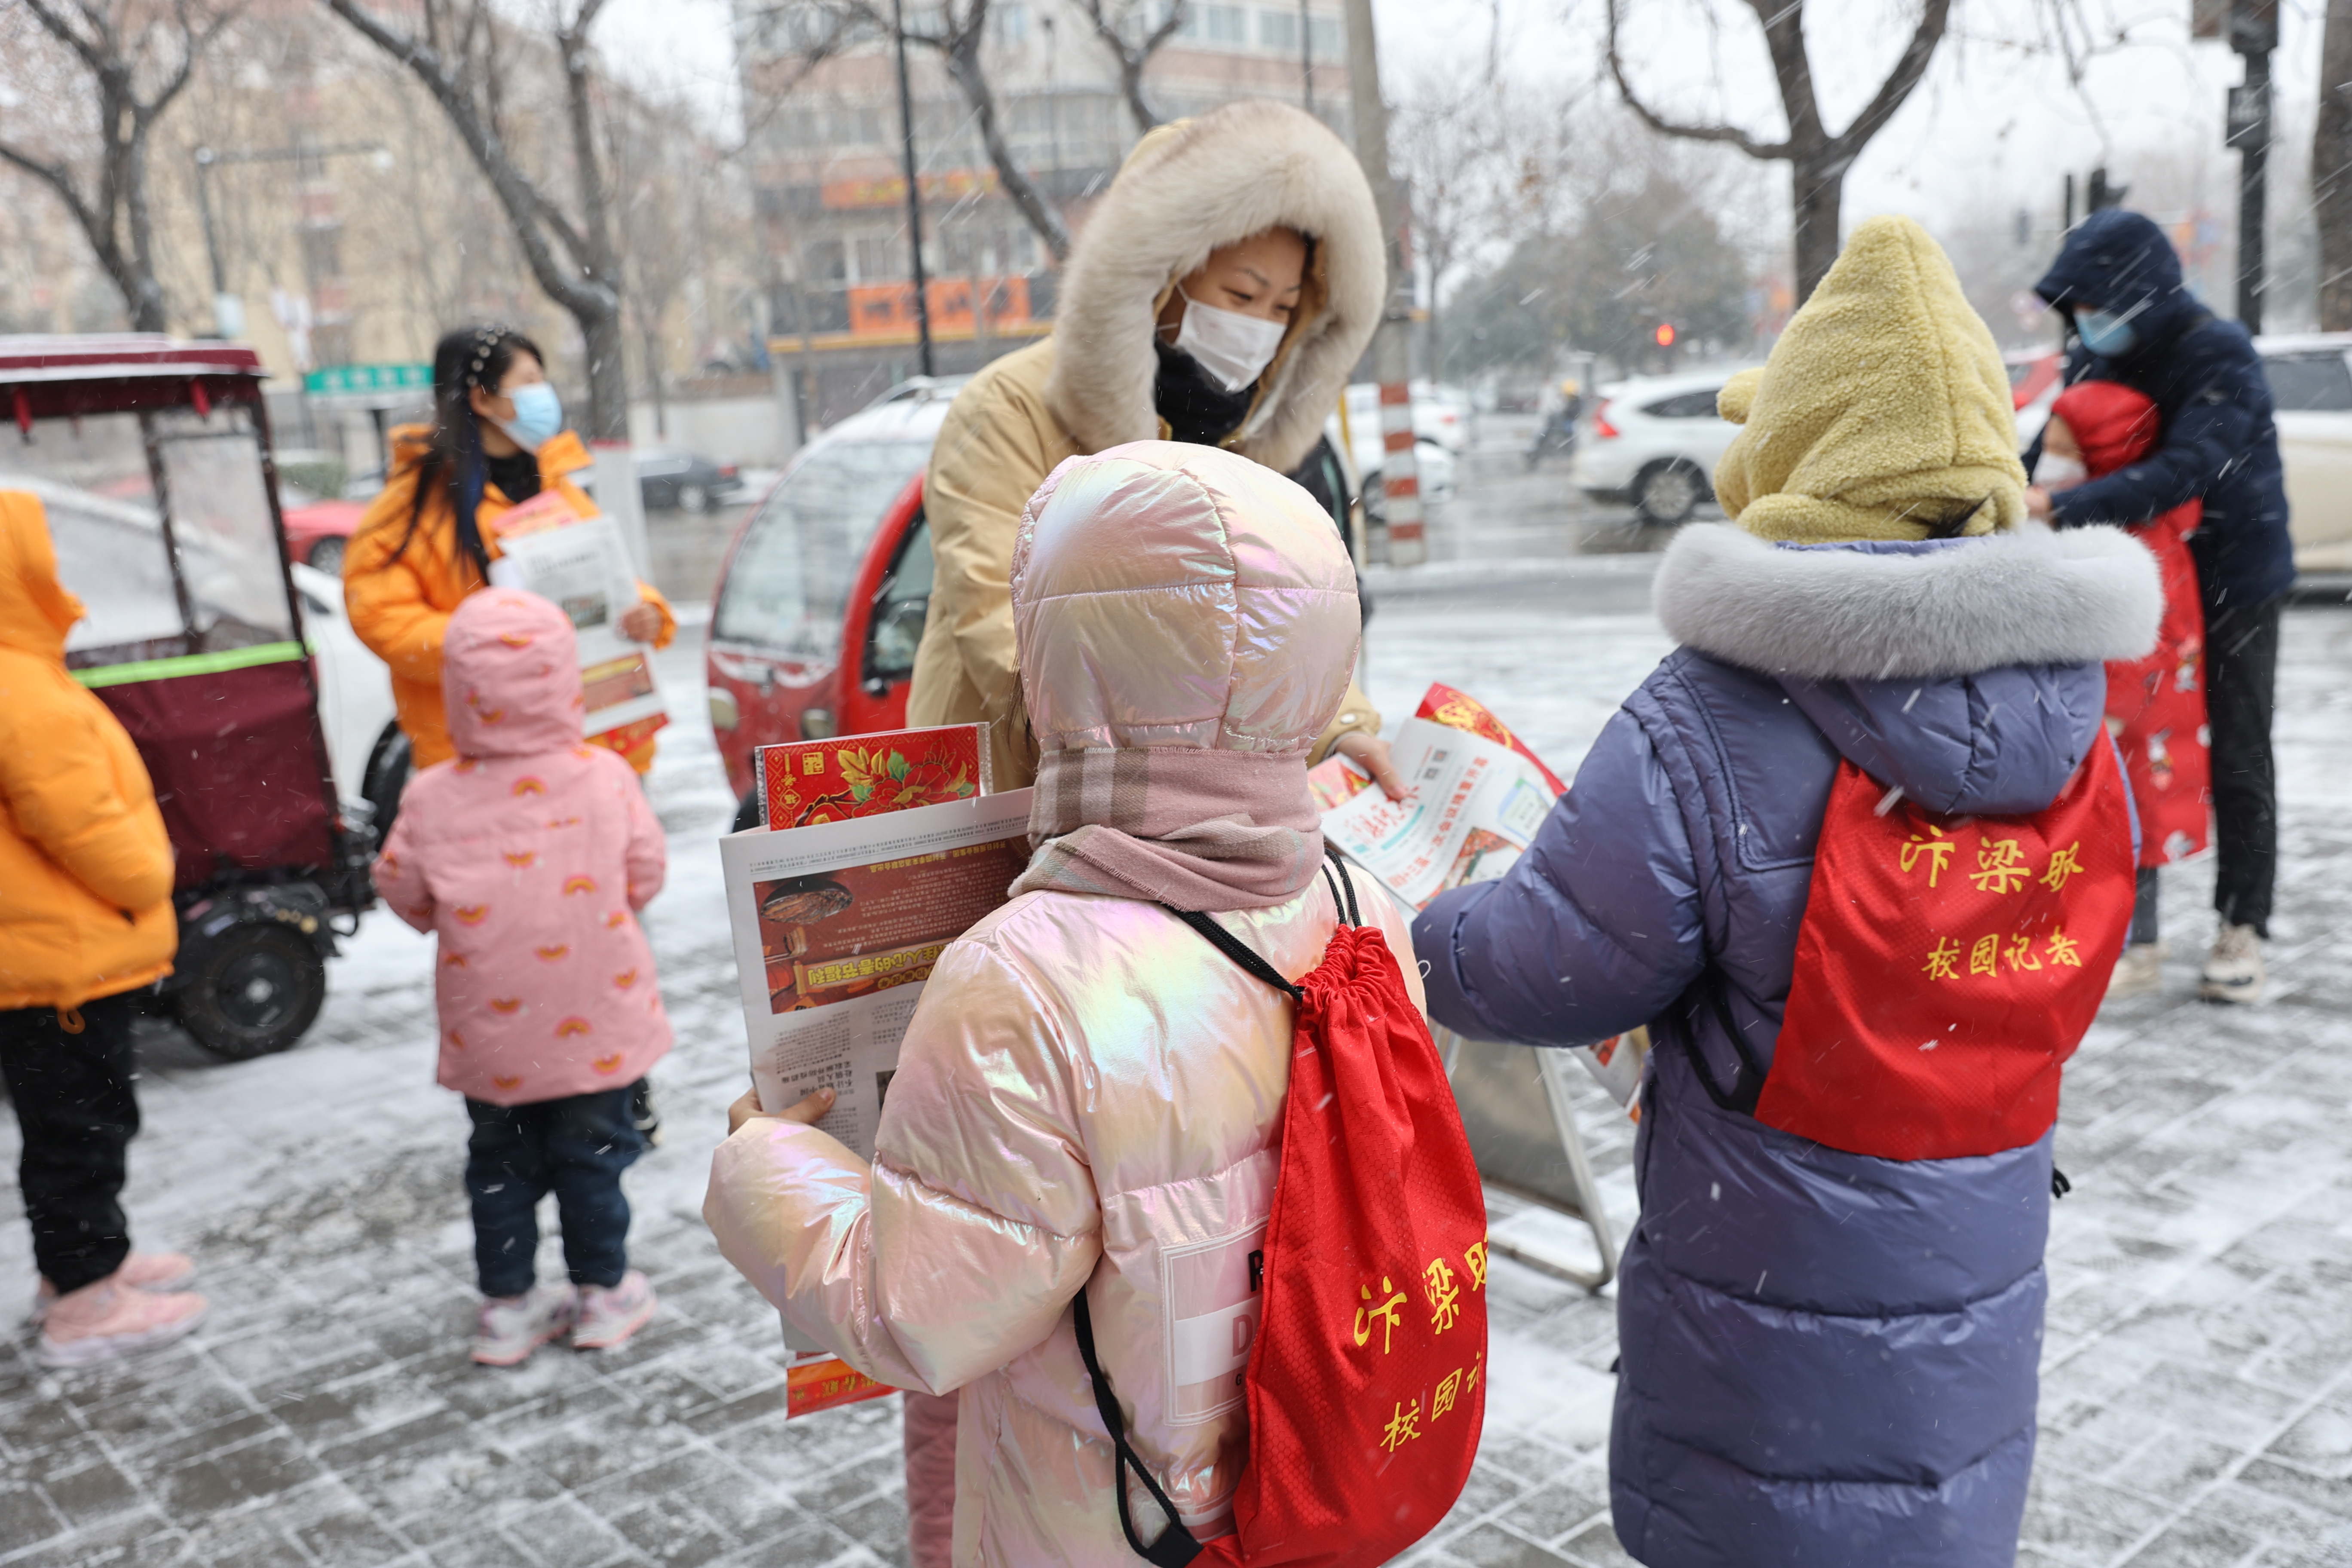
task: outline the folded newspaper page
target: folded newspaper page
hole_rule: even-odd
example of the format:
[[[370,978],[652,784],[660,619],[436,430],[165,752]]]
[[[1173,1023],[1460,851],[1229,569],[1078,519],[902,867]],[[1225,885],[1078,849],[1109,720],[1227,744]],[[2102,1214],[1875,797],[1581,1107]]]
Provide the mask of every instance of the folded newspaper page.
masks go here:
[[[629,726],[647,734],[666,722],[666,708],[654,679],[650,647],[622,637],[619,620],[641,600],[638,582],[615,520],[601,515],[550,524],[543,502],[551,499],[568,513],[560,493],[544,491],[529,505],[535,510],[523,527],[500,529],[501,557],[489,565],[493,584],[531,591],[559,605],[576,628],[586,704],[583,731],[591,737]]]
[[[1368,871],[1409,909],[1418,911],[1448,889],[1502,877],[1521,858],[1563,789],[1557,778],[1499,720],[1465,693],[1433,685],[1418,715],[1403,722],[1393,742],[1392,762],[1412,788],[1406,800],[1392,800],[1348,759],[1335,756],[1309,772],[1327,839]],[[1639,1031],[1576,1048],[1574,1054],[1622,1106],[1630,1103],[1638,1083],[1647,1037]]]
[[[754,1082],[763,1110],[781,1111],[824,1085],[837,1092],[834,1107],[816,1125],[868,1162],[906,1028],[934,963],[948,944],[1000,904],[1028,860],[1029,789],[793,828],[745,830],[720,839],[722,868]],[[785,1343],[801,1355],[788,1379],[788,1414],[795,1416],[887,1392],[785,1323]]]

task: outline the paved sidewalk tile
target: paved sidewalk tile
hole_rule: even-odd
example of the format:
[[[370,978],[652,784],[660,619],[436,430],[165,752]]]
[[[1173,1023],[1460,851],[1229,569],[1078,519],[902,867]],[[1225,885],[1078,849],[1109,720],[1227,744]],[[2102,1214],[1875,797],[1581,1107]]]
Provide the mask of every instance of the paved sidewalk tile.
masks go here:
[[[477,1369],[466,1360],[475,1305],[458,1103],[429,1082],[434,1022],[422,943],[379,914],[337,965],[326,1016],[299,1050],[258,1063],[214,1064],[169,1030],[142,1037],[146,1130],[134,1150],[130,1205],[144,1244],[184,1247],[199,1258],[214,1316],[191,1341],[142,1361],[65,1374],[35,1366],[29,1328],[0,1341],[0,1568],[117,1563],[253,1568],[593,1568],[599,1564],[857,1566],[905,1562],[905,1512],[895,1399],[787,1422],[775,1316],[715,1254],[698,1215],[709,1150],[744,1072],[712,837],[730,810],[705,731],[667,731],[652,793],[673,841],[670,888],[648,917],[680,1046],[656,1073],[667,1140],[631,1173],[632,1253],[662,1298],[654,1323],[620,1351],[585,1355],[551,1345],[516,1370]],[[2285,877],[2273,944],[2274,999],[2252,1012],[2207,1008],[2189,1000],[2211,873],[2196,866],[2167,873],[2163,913],[2175,942],[2163,993],[2108,1007],[2068,1073],[2057,1153],[2076,1188],[2053,1212],[2040,1453],[2019,1563],[2035,1568],[2352,1565],[2352,824],[2340,801],[2352,768],[2352,616],[2289,615],[2281,703]],[[1498,1258],[1491,1277],[1494,1386],[1481,1460],[1456,1511],[1408,1561],[1433,1568],[1496,1564],[1620,1568],[1630,1562],[1610,1528],[1605,1464],[1616,1303]],[[1559,632],[1544,612],[1400,604],[1382,610],[1372,696],[1405,712],[1429,672],[1454,669],[1565,769],[1664,643],[1644,616],[1595,617],[1572,628],[1588,653],[1572,674],[1528,670],[1524,650]],[[1630,1124],[1593,1089],[1578,1109],[1618,1237],[1633,1225]],[[14,1185],[0,1190],[0,1291],[28,1300],[33,1277]],[[1496,1199],[1496,1229],[1564,1252],[1589,1245],[1567,1221]],[[699,710],[693,661],[671,655],[662,671],[680,711]],[[541,1276],[561,1278],[560,1243],[548,1226]],[[14,1121],[0,1118],[0,1163],[13,1163]]]

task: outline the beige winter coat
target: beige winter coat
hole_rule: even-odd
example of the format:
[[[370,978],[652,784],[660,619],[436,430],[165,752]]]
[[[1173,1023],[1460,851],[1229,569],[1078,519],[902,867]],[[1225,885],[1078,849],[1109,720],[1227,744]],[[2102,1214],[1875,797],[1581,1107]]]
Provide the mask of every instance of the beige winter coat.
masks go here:
[[[1087,222],[1062,279],[1054,335],[986,366],[958,395],[937,438],[924,489],[936,577],[908,704],[910,725],[992,722],[999,788],[1026,785],[1034,765],[1003,719],[1013,703],[1015,653],[1008,581],[1015,529],[1027,499],[1063,458],[1168,435],[1153,404],[1155,319],[1171,287],[1219,247],[1284,225],[1314,240],[1312,265],[1298,310],[1247,417],[1224,446],[1285,474],[1311,451],[1377,325],[1385,283],[1385,259],[1370,192],[1352,154],[1321,122],[1286,104],[1250,100],[1159,129],[1140,141]],[[1380,731],[1381,715],[1353,686],[1310,756],[1318,761],[1342,733]]]

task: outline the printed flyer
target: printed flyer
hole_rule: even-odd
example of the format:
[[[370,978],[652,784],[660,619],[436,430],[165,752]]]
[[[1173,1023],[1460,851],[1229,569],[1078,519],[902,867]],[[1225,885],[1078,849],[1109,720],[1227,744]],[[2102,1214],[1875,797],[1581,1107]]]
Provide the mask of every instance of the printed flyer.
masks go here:
[[[962,724],[761,746],[753,754],[764,826],[791,828],[887,813],[992,792],[991,754],[984,724]]]
[[[1418,911],[1446,889],[1503,876],[1519,859],[1565,786],[1501,720],[1468,695],[1443,684],[1431,686],[1415,717],[1405,721],[1392,744],[1394,764],[1412,786],[1407,800],[1392,801],[1348,759],[1335,756],[1310,771],[1309,778],[1328,840],[1375,877],[1409,909]],[[1647,1048],[1646,1031],[1639,1030],[1575,1049],[1578,1058],[1621,1105],[1631,1105]]]
[[[500,558],[489,565],[493,584],[531,591],[557,604],[572,622],[577,637],[585,698],[583,732],[593,737],[627,727],[640,735],[666,724],[666,708],[655,681],[649,647],[627,639],[619,632],[619,619],[641,599],[638,583],[615,521],[602,515],[574,519],[560,492],[545,491],[500,521]]]

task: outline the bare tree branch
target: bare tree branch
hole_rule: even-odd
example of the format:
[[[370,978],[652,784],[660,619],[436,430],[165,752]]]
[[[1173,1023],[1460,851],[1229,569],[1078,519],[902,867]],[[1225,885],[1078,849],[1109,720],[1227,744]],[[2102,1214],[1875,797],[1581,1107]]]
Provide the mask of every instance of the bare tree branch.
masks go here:
[[[68,52],[89,75],[95,91],[95,189],[76,177],[69,158],[46,158],[17,142],[0,147],[0,156],[46,184],[66,205],[109,277],[121,293],[134,331],[163,331],[167,326],[166,302],[156,270],[147,172],[147,144],[157,121],[187,85],[199,58],[236,14],[236,7],[199,5],[196,0],[173,0],[169,12],[142,5],[128,39],[121,22],[130,12],[126,0],[76,0],[71,11],[49,0],[20,0],[40,31]],[[142,90],[142,77],[153,79]]]
[[[1748,155],[1763,161],[1789,157],[1789,142],[1764,143],[1757,142],[1748,132],[1726,123],[1689,124],[1668,121],[1647,105],[1634,90],[1626,73],[1620,46],[1621,10],[1623,0],[1608,0],[1605,62],[1624,102],[1649,127],[1659,133],[1678,138],[1731,144]]]
[[[1152,56],[1184,26],[1190,16],[1189,0],[1174,0],[1159,24],[1138,41],[1131,42],[1124,28],[1134,14],[1134,0],[1116,12],[1108,11],[1103,0],[1081,0],[1083,7],[1097,37],[1114,55],[1119,70],[1122,90],[1139,132],[1149,132],[1161,122],[1161,117],[1149,102],[1143,88],[1143,73]]]
[[[541,290],[574,318],[583,334],[589,377],[591,434],[619,438],[626,433],[627,387],[622,355],[621,269],[613,247],[605,190],[594,144],[593,67],[587,37],[604,0],[583,0],[570,20],[559,23],[554,37],[565,80],[566,115],[581,200],[578,222],[568,217],[542,185],[526,174],[499,130],[498,109],[500,23],[478,2],[467,16],[454,54],[446,55],[431,39],[444,35],[438,5],[426,0],[426,37],[399,32],[369,12],[361,0],[326,0],[330,9],[417,79],[437,103],[501,205],[527,265]]]
[[[1947,30],[1951,0],[1925,0],[1920,18],[1904,51],[1871,101],[1835,140],[1836,150],[1850,163],[1894,116],[1920,82]]]

